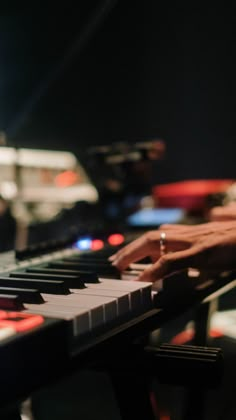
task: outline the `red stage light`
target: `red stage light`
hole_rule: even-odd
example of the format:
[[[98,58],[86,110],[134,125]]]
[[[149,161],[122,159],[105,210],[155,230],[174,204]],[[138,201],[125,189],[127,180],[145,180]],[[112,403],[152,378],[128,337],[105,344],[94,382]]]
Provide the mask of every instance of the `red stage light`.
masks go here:
[[[125,239],[123,235],[118,233],[114,234],[111,234],[108,238],[108,240],[107,238],[109,244],[113,246],[115,246],[119,245],[123,243]]]
[[[99,250],[103,248],[104,246],[104,242],[102,240],[98,239],[93,239],[91,245],[91,250]]]

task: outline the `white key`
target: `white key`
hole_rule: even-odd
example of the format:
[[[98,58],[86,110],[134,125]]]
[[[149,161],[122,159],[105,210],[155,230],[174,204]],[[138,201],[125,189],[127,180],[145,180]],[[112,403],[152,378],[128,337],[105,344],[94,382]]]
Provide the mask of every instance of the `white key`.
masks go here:
[[[85,311],[89,312],[90,324],[90,330],[92,331],[95,329],[104,325],[104,313],[103,306],[101,305],[97,306],[99,305],[89,307],[89,304],[86,308],[86,305],[82,306],[77,306],[76,302],[72,307],[72,302],[69,304],[65,302],[54,300],[44,304],[45,307],[51,310],[66,311],[68,311],[72,313],[77,317],[78,314],[79,316],[81,311]]]
[[[38,305],[34,304],[23,312],[29,313],[33,313],[43,315],[49,317],[57,318],[70,321],[72,322],[73,332],[73,336],[76,337],[82,335],[91,331],[91,316],[90,311],[83,308],[77,309],[75,313],[67,309],[59,307],[44,307],[44,305]],[[29,306],[28,304],[24,306]]]
[[[103,315],[103,323],[105,324],[114,320],[117,316],[117,308],[116,299],[112,297],[100,296],[94,296],[96,295],[90,296],[84,295],[77,293],[73,293],[67,296],[63,295],[42,294],[42,297],[49,303],[55,303],[59,305],[66,306],[70,307],[72,305],[87,308],[93,311],[95,308],[99,308]],[[79,291],[85,289],[74,289]],[[100,321],[100,313],[99,315],[99,323]]]
[[[151,295],[152,283],[148,282],[143,282],[119,280],[114,280],[101,278],[100,281],[102,283],[96,284],[90,284],[93,288],[97,288],[98,285],[102,288],[112,290],[116,290],[127,291],[130,295],[130,299],[134,299],[134,305],[137,298],[135,295],[135,292],[140,294],[141,298],[140,303],[141,308],[145,309],[152,307],[152,297]],[[87,283],[86,286],[90,286]],[[134,293],[134,297],[132,297],[133,295]],[[132,302],[131,305],[132,307]]]
[[[114,292],[120,292],[127,296],[129,308],[129,313],[135,312],[135,309],[140,308],[142,304],[142,300],[141,291],[139,290],[130,291],[130,290],[126,288],[122,288],[122,285],[116,285],[117,281],[115,280],[111,280],[112,283],[107,282],[102,280],[100,284],[86,284],[87,288],[94,291],[98,290],[102,290],[106,291],[111,294]]]
[[[141,291],[142,299],[142,305],[144,309],[145,309],[149,308],[153,306],[152,297],[151,290],[152,292],[152,283],[150,282],[143,282],[133,281],[129,281],[121,280],[122,284],[124,284],[129,288],[130,286],[131,290],[135,290],[136,288]]]
[[[130,267],[132,270],[136,270],[140,272],[143,271],[148,268],[152,266],[152,264],[151,263],[147,264],[137,263],[132,263],[131,262]]]
[[[126,270],[122,272],[122,280],[126,280],[130,281],[131,280],[135,281],[143,270],[151,266],[151,264],[130,264],[130,266],[131,270]],[[159,291],[163,289],[163,279],[160,279],[158,280],[152,284],[152,290],[155,291]]]
[[[126,292],[121,291],[117,290],[111,290],[95,288],[90,288],[88,284],[88,287],[84,289],[72,289],[73,292],[76,293],[83,295],[87,295],[91,296],[92,295],[115,298],[116,302],[116,318],[120,316],[124,316],[130,313],[130,305],[129,294]]]
[[[85,312],[85,311],[89,312],[90,326],[91,331],[99,327],[104,325],[104,310],[103,305],[99,304],[90,305],[82,304],[78,305],[76,301],[68,298],[73,295],[69,295],[63,298],[59,295],[48,295],[51,297],[49,301],[42,304],[40,306],[36,304],[25,304],[25,309],[33,310],[38,308],[43,311],[48,310],[51,312],[56,311],[71,314],[75,316],[75,317],[79,317],[81,313]]]

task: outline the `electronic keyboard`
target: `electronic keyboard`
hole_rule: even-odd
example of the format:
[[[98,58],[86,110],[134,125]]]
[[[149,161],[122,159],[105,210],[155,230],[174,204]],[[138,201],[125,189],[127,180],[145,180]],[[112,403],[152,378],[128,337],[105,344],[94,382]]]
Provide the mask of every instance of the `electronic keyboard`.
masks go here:
[[[0,404],[18,398],[22,398],[49,381],[54,380],[76,366],[95,365],[100,360],[115,356],[118,352],[120,356],[134,342],[147,336],[150,332],[163,326],[168,320],[172,319],[192,306],[207,299],[214,298],[235,286],[235,278],[233,274],[201,282],[194,276],[190,277],[187,273],[181,273],[178,278],[165,281],[162,289],[153,291],[151,283],[135,281],[137,271],[144,268],[144,264],[136,264],[124,273],[120,273],[108,261],[108,256],[115,250],[108,247],[100,251],[79,251],[76,247],[68,246],[61,249],[46,251],[17,254],[13,251],[2,254],[0,260],[0,365],[4,380],[0,398]]]

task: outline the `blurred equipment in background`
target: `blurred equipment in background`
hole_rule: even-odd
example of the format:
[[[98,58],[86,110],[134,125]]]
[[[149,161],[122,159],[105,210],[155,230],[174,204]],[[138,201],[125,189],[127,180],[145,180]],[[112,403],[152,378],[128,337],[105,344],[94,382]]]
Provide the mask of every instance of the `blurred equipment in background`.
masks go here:
[[[0,197],[0,235],[1,239],[0,244],[0,252],[3,252],[11,249],[14,248],[14,244],[16,232],[16,222],[13,216],[12,215],[9,203],[1,196]]]
[[[26,230],[31,226],[39,224],[44,224],[62,217],[63,212],[71,210],[80,202],[93,204],[97,202],[98,198],[98,193],[95,187],[91,182],[85,171],[80,164],[73,153],[62,151],[57,151],[26,149],[17,149],[10,147],[0,147],[0,192],[3,205],[1,207],[8,206],[6,210],[2,209],[1,224],[1,237],[3,227],[6,228],[2,218],[6,216],[7,212],[12,214],[16,222],[17,228],[16,243],[17,247],[25,247],[28,241]],[[10,229],[6,235],[10,237],[13,231]],[[11,239],[11,243],[15,242]]]
[[[164,223],[195,223],[202,222],[208,219],[210,209],[216,205],[223,205],[236,198],[235,179],[185,179],[181,181],[169,183],[167,175],[166,144],[162,139],[132,143],[128,142],[123,142],[88,148],[86,165],[89,173],[99,192],[101,220],[105,218],[107,224],[116,223],[124,230],[155,228]]]
[[[206,180],[185,180],[180,182],[176,182],[160,185],[153,186],[153,193],[154,201],[156,206],[169,208],[178,207],[185,209],[188,214],[203,217],[207,214],[208,210],[220,202],[223,203],[223,197],[226,197],[228,193],[232,188],[234,180],[230,179],[210,179]]]
[[[234,188],[234,179],[208,180],[192,180],[156,185],[153,174],[159,171],[161,180],[165,161],[166,146],[163,140],[150,141],[133,143],[123,142],[89,148],[86,152],[86,162],[82,165],[74,154],[67,151],[59,151],[28,149],[0,146],[0,233],[2,238],[1,247],[2,252],[14,247],[20,249],[40,242],[72,236],[106,237],[115,232],[127,235],[131,231],[157,227],[164,223],[182,223],[193,217],[202,219],[207,216],[207,211],[216,204],[216,198],[223,202],[232,199]]]
[[[164,140],[159,139],[150,141],[133,143],[123,142],[89,148],[87,154],[87,170],[99,192],[101,205],[101,210],[108,222],[114,221],[124,223],[128,216],[137,210],[143,207],[153,207],[152,191],[153,169],[154,164],[158,166],[158,163],[164,160],[166,146]]]
[[[193,179],[170,183],[166,182],[166,143],[162,140],[151,140],[151,141],[132,143],[124,142],[95,147],[88,149],[87,168],[90,175],[99,192],[101,215],[106,218],[108,224],[116,222],[125,229],[141,229],[154,228],[164,223],[193,223],[204,221],[208,216],[208,210],[216,204],[216,198],[223,203],[233,190],[234,179]]]

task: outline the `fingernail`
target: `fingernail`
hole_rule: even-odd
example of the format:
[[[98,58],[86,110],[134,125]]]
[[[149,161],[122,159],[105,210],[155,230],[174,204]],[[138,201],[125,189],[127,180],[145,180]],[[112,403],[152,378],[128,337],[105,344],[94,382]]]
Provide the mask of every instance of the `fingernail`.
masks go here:
[[[111,265],[114,266],[116,265],[116,261],[112,261],[111,259]]]

